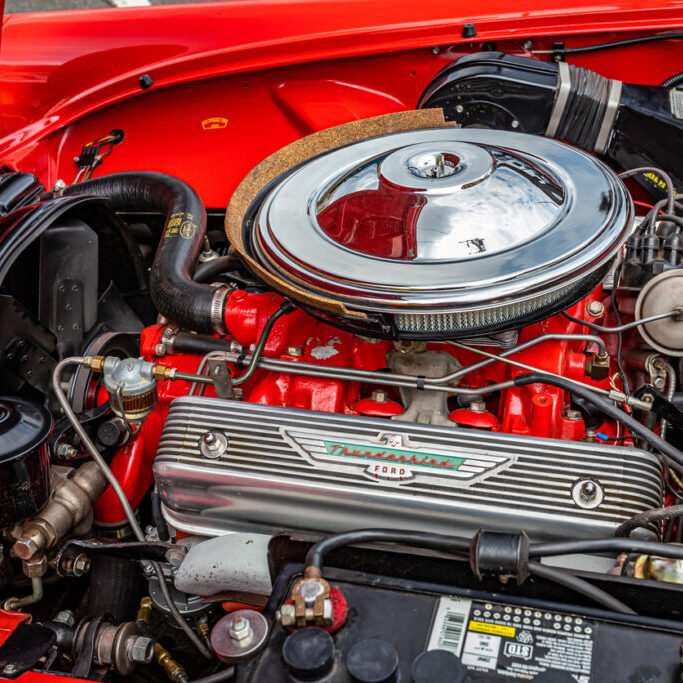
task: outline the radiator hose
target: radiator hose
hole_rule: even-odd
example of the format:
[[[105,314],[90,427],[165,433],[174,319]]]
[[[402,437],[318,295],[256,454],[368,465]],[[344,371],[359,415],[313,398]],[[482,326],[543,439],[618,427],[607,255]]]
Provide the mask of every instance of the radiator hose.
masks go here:
[[[114,211],[146,211],[163,213],[167,218],[154,260],[150,278],[150,292],[153,303],[159,313],[183,327],[198,332],[224,332],[224,309],[227,290],[193,281],[192,276],[206,231],[206,213],[202,200],[192,188],[177,178],[154,172],[129,172],[104,176],[67,187],[62,191],[64,195],[90,195],[106,199]]]

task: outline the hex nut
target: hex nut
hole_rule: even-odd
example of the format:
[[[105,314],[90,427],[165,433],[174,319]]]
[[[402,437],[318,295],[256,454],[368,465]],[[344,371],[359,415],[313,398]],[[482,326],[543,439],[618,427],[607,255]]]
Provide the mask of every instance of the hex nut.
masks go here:
[[[331,599],[325,599],[323,603],[323,614],[322,616],[323,620],[323,624],[327,626],[332,625],[333,621],[333,605]]]
[[[44,576],[47,570],[47,558],[43,553],[28,560],[23,560],[22,565],[23,573],[29,578],[36,578]]]
[[[129,653],[131,661],[137,664],[143,664],[148,663],[152,660],[154,653],[154,639],[144,636],[137,636],[131,644]]]
[[[588,305],[588,312],[591,316],[598,317],[604,314],[605,307],[602,302],[593,300]]]
[[[569,409],[564,413],[563,418],[574,421],[578,421],[582,419],[582,415],[581,411],[573,409]]]
[[[230,626],[229,633],[230,638],[237,643],[250,640],[253,634],[250,623],[247,619],[237,616],[232,622]]]
[[[54,618],[53,621],[63,624],[71,628],[75,625],[75,618],[73,613],[69,610],[60,610]]]
[[[211,459],[218,459],[228,450],[228,439],[226,435],[218,431],[210,431],[203,434],[199,440],[199,446],[201,454],[205,457]]]
[[[23,560],[30,560],[35,554],[39,552],[39,548],[33,539],[29,537],[21,537],[13,544],[13,549],[17,557]]]
[[[90,570],[91,564],[91,559],[84,554],[79,554],[75,559],[73,565],[72,572],[75,577],[80,577],[86,574]]]
[[[279,611],[279,617],[280,623],[284,626],[290,626],[295,625],[296,619],[295,608],[293,604],[283,604]]]

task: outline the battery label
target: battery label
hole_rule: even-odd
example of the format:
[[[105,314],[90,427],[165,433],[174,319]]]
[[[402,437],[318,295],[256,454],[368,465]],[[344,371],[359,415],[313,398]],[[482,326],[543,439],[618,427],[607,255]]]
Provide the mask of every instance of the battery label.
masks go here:
[[[426,649],[446,649],[459,656],[465,666],[474,671],[492,672],[512,678],[529,679],[547,670],[565,671],[571,674],[578,683],[590,683],[597,623],[579,616],[522,607],[450,597],[439,600]]]

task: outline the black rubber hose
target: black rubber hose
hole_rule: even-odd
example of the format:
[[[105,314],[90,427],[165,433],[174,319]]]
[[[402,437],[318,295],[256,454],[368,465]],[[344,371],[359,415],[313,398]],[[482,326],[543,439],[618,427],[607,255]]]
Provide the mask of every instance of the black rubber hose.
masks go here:
[[[674,75],[668,78],[661,83],[660,87],[669,88],[674,87],[682,83],[683,83],[683,72]]]
[[[452,553],[470,552],[470,539],[461,538],[440,534],[384,529],[362,529],[339,534],[325,538],[312,546],[309,550],[305,560],[308,567],[322,568],[323,559],[327,554],[340,547],[352,544],[367,542],[407,543],[418,547],[434,549]]]
[[[453,554],[471,553],[471,540],[439,534],[381,529],[365,529],[352,531],[331,536],[313,545],[309,550],[305,560],[307,568],[315,568],[321,571],[323,560],[327,554],[340,547],[351,544],[367,542],[379,542],[406,543],[414,546],[434,549]],[[636,614],[633,610],[607,593],[580,578],[561,570],[538,563],[531,560],[528,564],[530,573],[571,589],[614,611],[630,614]],[[627,540],[625,539],[604,539],[610,542]],[[651,544],[661,548],[664,544]],[[534,548],[533,544],[530,548],[530,557]],[[535,557],[540,553],[533,553]]]
[[[195,334],[186,332],[179,332],[173,337],[172,348],[174,353],[189,353],[203,356],[208,353],[216,351],[227,352],[230,350],[230,343],[223,338],[206,335]]]
[[[666,40],[672,40],[683,39],[683,34],[679,33],[674,33],[670,34],[659,34],[643,36],[635,38],[606,43],[590,45],[573,48],[563,48],[552,51],[566,55],[573,54],[581,54],[603,50],[630,46],[645,43]]]
[[[586,581],[565,571],[536,562],[531,561],[528,565],[531,574],[545,579],[566,587],[584,596],[589,598],[598,604],[611,610],[621,613],[636,615],[635,611],[617,599]]]
[[[678,505],[652,509],[636,515],[619,525],[615,531],[615,536],[621,537],[629,535],[631,531],[637,528],[643,528],[652,523],[671,519],[683,515],[683,505]]]
[[[265,349],[270,333],[278,319],[283,316],[292,313],[297,307],[289,301],[284,301],[276,311],[269,317],[264,326],[248,366],[243,374],[233,380],[233,386],[239,386],[248,380],[256,370],[259,361]]]
[[[108,199],[112,208],[117,211],[151,211],[165,214],[166,219],[161,239],[155,255],[150,278],[150,294],[155,307],[164,316],[189,329],[202,332],[215,332],[212,320],[212,304],[216,289],[211,286],[194,282],[192,276],[206,230],[206,212],[200,197],[192,188],[178,179],[164,174],[149,172],[131,172],[105,176],[67,187],[63,193],[67,195],[90,195]]]
[[[573,554],[635,553],[660,556],[675,559],[683,559],[683,547],[677,545],[631,538],[605,538],[601,539],[591,539],[575,541],[562,541],[530,544],[529,558],[537,558]]]
[[[142,578],[138,566],[132,561],[120,558],[110,557],[99,554],[94,554],[91,565],[90,576],[90,585],[84,599],[83,609],[90,615],[94,615],[106,613],[111,615],[117,623],[133,619],[142,591]]]
[[[609,400],[597,395],[590,388],[567,379],[541,373],[530,373],[516,376],[513,380],[515,385],[522,386],[538,383],[556,386],[581,397],[596,406],[605,414],[619,422],[632,433],[637,435],[646,441],[676,464],[678,469],[683,467],[683,453],[626,413],[618,408]]]
[[[230,269],[240,265],[239,257],[235,255],[222,256],[197,264],[193,277],[196,282],[205,282],[210,278],[221,274]]]

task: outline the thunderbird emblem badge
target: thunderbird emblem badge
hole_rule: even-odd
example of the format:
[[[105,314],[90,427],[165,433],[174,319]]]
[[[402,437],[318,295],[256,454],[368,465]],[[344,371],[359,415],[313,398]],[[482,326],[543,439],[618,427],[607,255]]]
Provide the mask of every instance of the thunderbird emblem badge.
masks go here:
[[[514,458],[507,455],[439,444],[433,445],[417,443],[404,434],[383,432],[372,438],[363,437],[357,438],[326,433],[319,431],[281,428],[282,437],[313,466],[340,473],[361,471],[367,478],[400,484],[416,481],[461,487],[468,486],[508,467],[514,462]]]

